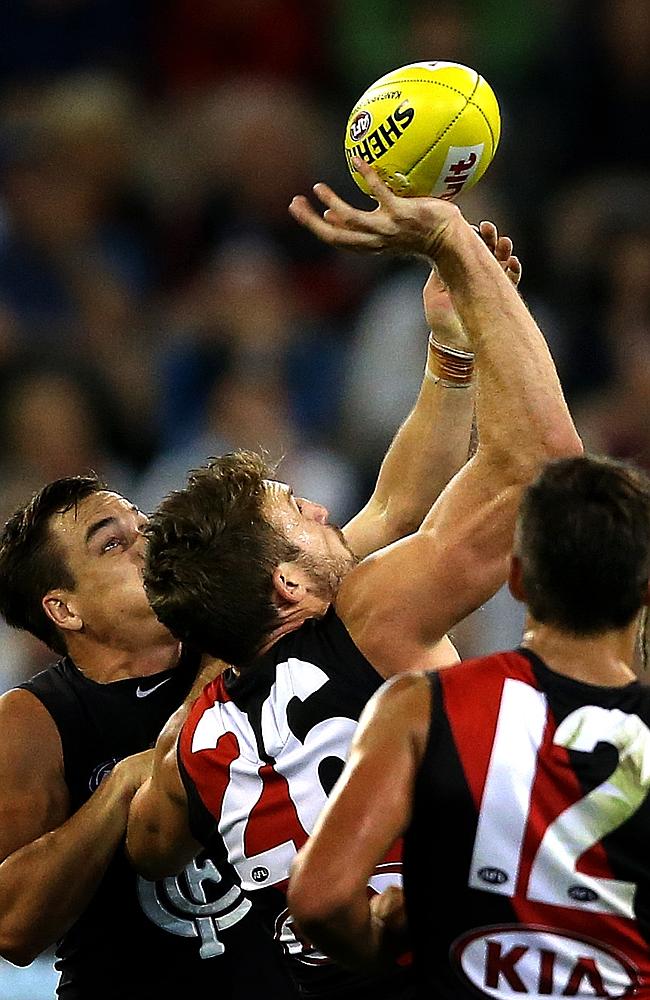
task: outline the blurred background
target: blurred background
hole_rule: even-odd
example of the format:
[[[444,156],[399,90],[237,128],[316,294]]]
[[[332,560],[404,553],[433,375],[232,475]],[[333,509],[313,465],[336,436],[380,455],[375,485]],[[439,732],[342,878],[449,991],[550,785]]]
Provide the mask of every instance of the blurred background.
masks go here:
[[[501,103],[503,130],[497,157],[477,189],[461,199],[469,220],[492,219],[513,238],[524,265],[523,294],[546,334],[586,447],[650,465],[650,0],[401,0],[236,0],[13,0],[0,6],[0,512],[2,520],[50,478],[93,470],[148,511],[206,457],[235,446],[265,447],[299,494],[322,500],[342,523],[369,497],[383,452],[415,398],[425,360],[427,335],[421,305],[424,266],[330,251],[290,219],[287,204],[321,178],[358,206],[369,205],[348,177],[341,145],[349,109],[370,83],[389,69],[417,60],[445,59],[470,64],[488,79]],[[518,643],[522,615],[504,592],[458,627],[455,638],[464,657]],[[51,658],[37,643],[3,629],[0,692],[36,672]],[[47,958],[24,971],[0,962],[0,1000],[52,998],[54,981]]]

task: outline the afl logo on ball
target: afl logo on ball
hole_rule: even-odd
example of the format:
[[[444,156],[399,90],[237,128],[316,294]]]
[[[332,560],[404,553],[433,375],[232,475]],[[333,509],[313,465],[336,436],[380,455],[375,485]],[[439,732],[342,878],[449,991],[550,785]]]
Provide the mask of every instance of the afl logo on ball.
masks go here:
[[[354,118],[350,124],[349,130],[352,141],[356,142],[364,137],[370,129],[372,124],[372,115],[366,110],[358,113]]]

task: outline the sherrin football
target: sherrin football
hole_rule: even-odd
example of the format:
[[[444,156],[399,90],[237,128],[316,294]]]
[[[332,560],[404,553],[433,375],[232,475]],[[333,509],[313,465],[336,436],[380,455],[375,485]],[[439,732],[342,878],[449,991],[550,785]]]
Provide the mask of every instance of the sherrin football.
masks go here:
[[[500,111],[495,94],[483,77],[473,69],[451,62],[435,61],[409,64],[386,74],[371,85],[356,103],[350,114],[345,134],[345,152],[351,175],[362,191],[368,193],[363,177],[353,166],[352,157],[357,156],[369,163],[396,194],[406,196],[431,195],[449,200],[478,183],[493,159],[500,137]]]

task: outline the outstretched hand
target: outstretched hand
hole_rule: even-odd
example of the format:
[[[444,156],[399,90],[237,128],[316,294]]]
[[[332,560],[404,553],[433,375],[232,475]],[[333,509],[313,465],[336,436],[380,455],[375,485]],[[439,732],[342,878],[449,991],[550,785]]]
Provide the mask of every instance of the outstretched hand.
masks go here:
[[[354,208],[324,183],[314,185],[314,193],[325,207],[322,216],[304,196],[295,196],[288,208],[292,216],[322,241],[334,246],[364,252],[386,252],[424,256],[432,262],[450,223],[463,219],[457,207],[441,199],[430,197],[407,198],[395,195],[366,162],[355,157],[355,165],[364,178],[378,208],[368,211]],[[423,290],[424,307],[428,325],[445,343],[461,348],[468,347],[465,335],[446,288],[434,268]],[[474,228],[514,285],[518,285],[521,275],[521,263],[512,253],[512,242],[508,236],[500,236],[492,222],[483,222]]]
[[[389,252],[397,254],[412,254],[432,259],[450,223],[461,218],[458,208],[448,202],[432,197],[405,198],[395,195],[365,161],[355,157],[355,165],[364,178],[372,197],[377,201],[378,207],[371,211],[356,209],[337,195],[328,185],[321,183],[314,185],[313,191],[325,207],[323,215],[319,214],[304,196],[296,196],[288,207],[292,216],[324,242],[334,246],[364,252]]]

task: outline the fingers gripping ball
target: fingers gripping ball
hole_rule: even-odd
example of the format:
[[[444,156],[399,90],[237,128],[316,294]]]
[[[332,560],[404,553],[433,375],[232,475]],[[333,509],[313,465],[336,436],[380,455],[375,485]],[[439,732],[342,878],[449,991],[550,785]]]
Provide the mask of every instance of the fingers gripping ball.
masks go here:
[[[432,195],[449,200],[478,183],[493,158],[500,138],[500,114],[497,100],[489,84],[474,70],[456,63],[438,61],[414,63],[395,70],[378,79],[362,96],[352,110],[346,127],[345,150],[349,169],[354,180],[364,193],[369,193],[363,177],[353,166],[352,157],[358,156],[370,164],[395,194],[407,196]]]

